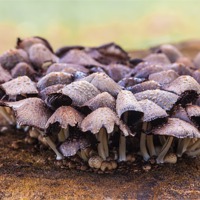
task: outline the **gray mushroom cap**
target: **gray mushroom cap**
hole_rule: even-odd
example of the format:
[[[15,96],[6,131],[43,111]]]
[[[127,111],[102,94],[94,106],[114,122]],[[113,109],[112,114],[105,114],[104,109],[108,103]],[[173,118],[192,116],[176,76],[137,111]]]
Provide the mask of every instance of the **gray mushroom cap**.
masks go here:
[[[93,133],[93,134],[97,134],[100,130],[101,128],[105,128],[108,134],[112,133],[114,129],[114,125],[119,126],[119,128],[123,133],[126,137],[127,136],[132,134],[128,127],[119,119],[115,112],[114,112],[110,109],[106,107],[102,107],[104,108],[99,108],[91,113],[85,117],[81,124],[81,128],[83,132],[89,131]]]
[[[67,157],[74,156],[77,152],[79,150],[84,149],[90,146],[91,146],[91,144],[89,140],[86,137],[79,135],[78,136],[74,137],[76,136],[71,136],[67,138],[67,140],[62,143],[59,147],[60,152],[64,155],[63,156]]]
[[[0,105],[2,106],[6,106],[12,108],[15,114],[17,123],[22,126],[24,125],[28,126],[32,126],[42,130],[44,130],[46,124],[48,120],[52,113],[51,112],[46,106],[45,104],[41,99],[37,98],[29,98],[27,99],[22,100],[15,102],[2,102],[1,100]]]
[[[0,65],[0,84],[3,83],[4,83],[12,79],[12,78],[11,74]]]
[[[179,96],[173,93],[161,90],[155,89],[157,90],[148,90],[135,94],[136,99],[139,101],[146,99],[153,101],[155,103],[165,110],[167,111],[171,110],[174,105],[175,105],[179,98]]]
[[[113,96],[117,96],[117,94],[118,94],[120,90],[121,92],[121,87],[113,80],[107,75],[106,74],[101,72],[96,72],[98,73],[94,73],[82,79],[83,80],[88,82],[92,84],[98,89],[102,92],[107,92],[111,94]]]
[[[101,93],[96,96],[88,101],[84,103],[82,107],[85,108],[83,107],[87,107],[92,111],[93,111],[101,107],[107,107],[113,110],[114,111],[115,111],[116,103],[114,97],[109,94],[110,93],[104,92],[102,93]]]
[[[167,65],[171,63],[167,56],[165,54],[161,53],[157,54],[158,53],[154,53],[152,54],[151,54],[144,58],[144,60],[151,64],[155,64],[156,66],[156,64]]]
[[[73,75],[65,72],[52,72],[44,76],[38,81],[37,86],[40,89],[38,90],[42,90],[47,87],[53,85],[60,84],[64,84],[66,85],[72,82],[73,80]]]
[[[149,80],[151,80],[155,81],[161,85],[165,85],[170,83],[176,79],[176,77],[177,79],[179,75],[173,70],[166,70],[168,71],[163,71],[151,74],[149,77]]]
[[[91,99],[97,95],[100,94],[100,91],[92,84],[86,81],[80,80],[81,81],[72,82],[71,84],[67,85],[59,91],[57,92],[69,97],[72,101],[72,105],[78,106],[82,106],[83,104]]]
[[[75,109],[69,106],[61,106],[56,110],[48,120],[45,127],[47,128],[45,129],[51,128],[52,125],[53,127],[55,123],[58,123],[61,128],[66,129],[67,129],[69,125],[72,127],[76,126],[80,126],[81,123],[83,119],[84,118],[82,114],[80,113]]]
[[[131,92],[126,90],[121,90],[123,91],[120,91],[117,97],[116,104],[116,110],[119,117],[120,118],[122,118],[122,115],[126,113],[127,112],[129,116],[128,117],[128,121],[132,120],[131,121],[131,123],[134,123],[139,121],[143,116],[143,110],[138,102],[134,96]]]
[[[32,82],[30,78],[26,76],[22,76],[17,78],[16,78],[1,85],[0,88],[4,91],[7,96],[12,97],[16,97],[18,95],[30,95],[34,94],[34,95],[38,94],[38,92],[36,86],[34,82]]]
[[[186,111],[189,117],[194,123],[196,125],[199,127],[200,125],[200,107],[197,105],[186,105]]]
[[[161,85],[155,81],[151,80],[150,81],[146,81],[135,85],[133,86],[127,87],[126,89],[130,91],[134,94],[138,93],[143,91],[150,90],[160,89]]]
[[[197,128],[196,128],[192,125],[189,123],[179,119],[175,118],[169,118],[167,123],[163,124],[162,126],[158,126],[150,131],[156,135],[160,135],[164,136],[164,135],[168,136],[172,136],[178,138],[200,138],[200,133]]]
[[[146,99],[138,102],[142,109],[144,113],[143,120],[145,122],[151,122],[158,119],[163,119],[167,117],[168,117],[168,115],[165,110],[164,110],[159,106],[153,102],[149,100]]]

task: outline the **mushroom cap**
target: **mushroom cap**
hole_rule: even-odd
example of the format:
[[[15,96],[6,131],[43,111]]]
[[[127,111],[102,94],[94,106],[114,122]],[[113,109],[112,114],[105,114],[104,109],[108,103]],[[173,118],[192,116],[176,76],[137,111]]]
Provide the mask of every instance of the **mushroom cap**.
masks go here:
[[[68,73],[62,72],[52,72],[44,76],[39,80],[37,84],[37,88],[40,90],[42,90],[47,87],[52,85],[61,84],[68,84],[72,82],[73,80],[73,75]]]
[[[198,53],[197,54],[194,59],[193,61],[197,69],[200,69],[200,52]]]
[[[177,79],[179,75],[173,70],[166,70],[168,71],[163,71],[151,74],[149,77],[149,80],[152,80],[160,84],[161,85],[169,84],[170,83],[176,79],[176,77]]]
[[[33,77],[36,73],[36,71],[28,64],[24,62],[21,62],[17,64],[11,71],[12,77],[15,78],[19,77],[20,76],[28,76],[29,78],[33,78]]]
[[[42,130],[44,129],[47,122],[52,113],[51,112],[46,106],[44,102],[41,99],[37,98],[29,98],[27,99],[22,100],[15,102],[2,102],[1,100],[0,105],[2,106],[6,106],[12,108],[15,114],[17,123],[23,126],[23,125],[32,126]]]
[[[188,75],[192,76],[193,71],[192,70],[192,69],[187,66],[186,66],[183,64],[178,63],[174,63],[166,67],[165,68],[165,69],[169,69],[173,70],[179,74],[179,76],[184,75]]]
[[[97,134],[100,130],[101,128],[105,128],[108,134],[112,133],[115,125],[119,126],[120,129],[124,134],[126,136],[130,134],[132,134],[131,133],[128,127],[117,117],[116,113],[111,110],[110,108],[104,107],[103,108],[99,108],[88,115],[84,118],[81,124],[81,128],[83,132],[89,131],[93,133],[93,134]]]
[[[47,62],[53,62],[51,63],[58,62],[58,58],[44,45],[40,43],[38,43],[33,45],[32,45],[29,50],[29,52],[28,50],[30,60],[34,65],[35,66],[39,68],[42,68],[43,64]]]
[[[113,110],[114,112],[116,105],[116,103],[114,97],[109,94],[110,93],[104,92],[102,93],[101,93],[96,96],[88,101],[84,103],[82,107],[85,108],[85,107],[91,109],[89,110],[93,111],[101,107],[107,107]]]
[[[164,86],[164,89],[168,91],[172,92],[178,95],[180,95],[180,101],[184,103],[184,102],[187,103],[191,102],[197,99],[199,94],[200,94],[200,86],[196,80],[190,76],[184,75],[186,76],[180,76],[168,85]]]
[[[5,90],[6,95],[11,96],[23,95],[28,94],[38,94],[38,92],[36,86],[34,82],[32,82],[30,78],[26,76],[22,76],[17,78],[16,78],[1,85],[0,87],[4,92]]]
[[[90,72],[89,71],[89,69],[88,69],[83,66],[75,64],[65,63],[55,63],[53,64],[49,67],[48,68],[46,74],[48,74],[52,72],[60,72],[64,70],[66,72],[74,74],[76,71],[80,71],[86,73]]]
[[[153,101],[155,103],[165,110],[167,111],[171,110],[171,108],[175,105],[179,98],[179,96],[170,92],[165,91],[156,89],[157,90],[148,90],[135,94],[136,99],[139,101],[146,99]]]
[[[0,65],[0,84],[4,83],[12,79],[12,77],[10,73]]]
[[[60,152],[66,157],[73,156],[77,153],[78,150],[84,149],[90,146],[91,146],[91,144],[89,140],[85,137],[83,135],[79,134],[80,135],[74,135],[67,138],[67,140],[62,143],[59,147]]]
[[[56,124],[60,127],[64,129],[67,129],[69,125],[72,127],[77,126],[75,125],[80,126],[81,123],[83,119],[84,118],[82,114],[81,114],[76,110],[73,108],[69,106],[61,106],[56,110],[48,120],[45,127],[46,127],[47,131],[47,132],[51,130],[52,126],[54,126]]]
[[[138,122],[143,116],[143,111],[140,105],[134,96],[130,91],[125,90],[121,90],[118,95],[117,97],[116,104],[116,110],[119,117],[120,118],[122,118],[125,113],[127,112],[128,114],[129,115],[127,120],[132,123]]]
[[[178,138],[188,138],[186,137],[193,138],[200,138],[200,133],[197,128],[196,128],[192,125],[189,123],[184,121],[177,118],[169,118],[167,122],[168,123],[166,123],[151,130],[152,133],[156,135],[163,135],[172,136]]]
[[[73,49],[68,52],[62,57],[61,57],[59,62],[62,63],[69,63],[81,65],[86,66],[104,66],[96,61],[86,53],[84,51],[76,49]]]
[[[11,70],[14,66],[20,62],[28,62],[28,56],[26,52],[21,49],[11,49],[5,52],[1,55],[0,56],[0,63],[2,66],[3,67],[8,70]]]
[[[193,123],[192,122],[189,118],[185,108],[184,109],[181,105],[177,105],[174,109],[171,115],[172,118],[177,118],[185,121],[189,123]]]
[[[197,70],[193,71],[192,77],[199,83],[200,83],[200,70]]]
[[[165,117],[168,117],[168,115],[165,110],[164,110],[159,106],[153,102],[147,99],[143,100],[142,100],[138,102],[142,109],[144,113],[143,120],[145,122],[151,122],[155,120],[167,118]]]
[[[155,64],[167,65],[171,63],[167,56],[165,54],[161,53],[157,54],[158,53],[155,53],[151,54],[144,58],[145,61],[151,64],[157,65]]]
[[[133,86],[127,87],[126,89],[130,91],[134,94],[138,93],[143,91],[150,90],[160,89],[160,84],[152,80],[148,81],[146,81],[135,85]]]
[[[91,99],[100,93],[100,91],[92,84],[86,81],[80,80],[81,81],[72,82],[71,84],[67,85],[59,91],[58,92],[58,93],[62,93],[63,95],[67,96],[72,100],[72,104],[76,106],[82,106],[83,104]]]
[[[102,92],[107,92],[111,94],[113,96],[117,96],[117,94],[121,91],[121,87],[113,80],[107,75],[106,74],[101,72],[96,72],[98,73],[94,73],[82,79],[83,80],[88,82],[92,84],[98,89]]]
[[[197,105],[186,105],[186,111],[191,120],[195,123],[194,124],[198,126],[199,128],[200,124],[200,107]]]

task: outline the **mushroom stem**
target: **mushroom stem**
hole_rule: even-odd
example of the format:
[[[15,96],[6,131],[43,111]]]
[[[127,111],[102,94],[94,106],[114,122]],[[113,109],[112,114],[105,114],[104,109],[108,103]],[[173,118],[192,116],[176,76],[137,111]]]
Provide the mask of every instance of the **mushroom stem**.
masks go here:
[[[101,128],[99,132],[98,134],[97,132],[97,140],[99,141],[98,148],[97,146],[99,156],[101,156],[103,160],[106,160],[106,155],[105,151],[104,144],[105,141],[103,141],[104,129],[105,128]]]
[[[68,125],[66,129],[63,129],[63,134],[64,132],[65,141],[69,136],[69,128]]]
[[[200,149],[198,149],[194,151],[186,151],[186,153],[188,156],[195,157],[199,155],[200,155]]]
[[[107,133],[106,134],[106,130],[107,129],[103,128],[102,138],[104,151],[107,158],[109,155],[108,141],[108,137],[109,137]]]
[[[14,120],[12,118],[7,112],[5,108],[1,107],[0,108],[0,114],[10,125],[14,124]]]
[[[159,136],[159,139],[162,146],[166,143],[166,139],[165,136]]]
[[[193,151],[197,149],[198,148],[200,148],[200,139],[198,139],[195,143],[190,146],[187,151]]]
[[[88,161],[88,157],[87,157],[85,149],[81,149],[81,150],[77,152],[78,156],[81,158],[86,162]]]
[[[184,138],[183,140],[182,138],[178,144],[177,151],[177,156],[180,157],[181,157],[184,152],[186,151],[189,144],[191,140],[190,138]]]
[[[153,135],[149,135],[145,136],[147,137],[147,146],[150,156],[156,156],[156,153],[153,140]]]
[[[141,133],[140,142],[140,150],[144,160],[146,161],[149,160],[150,157],[147,150],[146,143],[146,134],[144,133],[147,129],[148,124],[146,123],[148,122],[144,122],[142,126],[142,128],[144,132]]]
[[[58,160],[62,160],[63,158],[63,157],[59,151],[57,150],[56,146],[52,141],[50,138],[51,137],[46,136],[48,137],[45,137],[46,141],[50,147],[55,153],[56,155],[56,159]]]
[[[157,158],[156,161],[159,165],[159,163],[164,163],[164,158],[171,146],[173,139],[173,137],[169,136],[167,140],[163,146],[162,149]]]
[[[63,129],[62,128],[58,134],[58,141],[60,142],[64,142],[65,141],[65,137]]]

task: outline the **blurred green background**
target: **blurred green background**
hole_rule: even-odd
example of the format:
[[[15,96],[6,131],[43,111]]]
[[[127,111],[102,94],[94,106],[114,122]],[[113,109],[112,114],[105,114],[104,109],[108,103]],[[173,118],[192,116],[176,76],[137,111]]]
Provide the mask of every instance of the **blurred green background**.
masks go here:
[[[34,35],[42,36],[48,39],[55,49],[61,46],[78,44],[90,46],[97,45],[108,42],[113,41],[117,42],[127,50],[132,49],[144,48],[161,43],[176,42],[191,39],[200,39],[200,0],[0,0],[0,52],[15,46],[16,37],[22,38]]]

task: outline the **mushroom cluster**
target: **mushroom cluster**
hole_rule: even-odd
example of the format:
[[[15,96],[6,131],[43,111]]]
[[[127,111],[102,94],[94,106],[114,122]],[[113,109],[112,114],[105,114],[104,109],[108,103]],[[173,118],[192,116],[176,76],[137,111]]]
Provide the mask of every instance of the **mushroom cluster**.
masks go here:
[[[16,128],[22,128],[29,138],[35,138],[40,143],[49,147],[55,152],[57,161],[73,156],[77,155],[92,168],[99,169],[103,171],[117,168],[118,163],[135,160],[134,155],[140,155],[146,163],[153,158],[158,163],[176,163],[178,158],[184,155],[194,157],[200,155],[200,84],[200,53],[192,60],[184,56],[174,45],[162,45],[153,49],[150,54],[142,59],[132,58],[118,44],[110,43],[97,47],[65,46],[54,52],[48,41],[40,37],[32,37],[17,40],[16,48],[7,51],[0,56],[0,116],[6,123]]]

